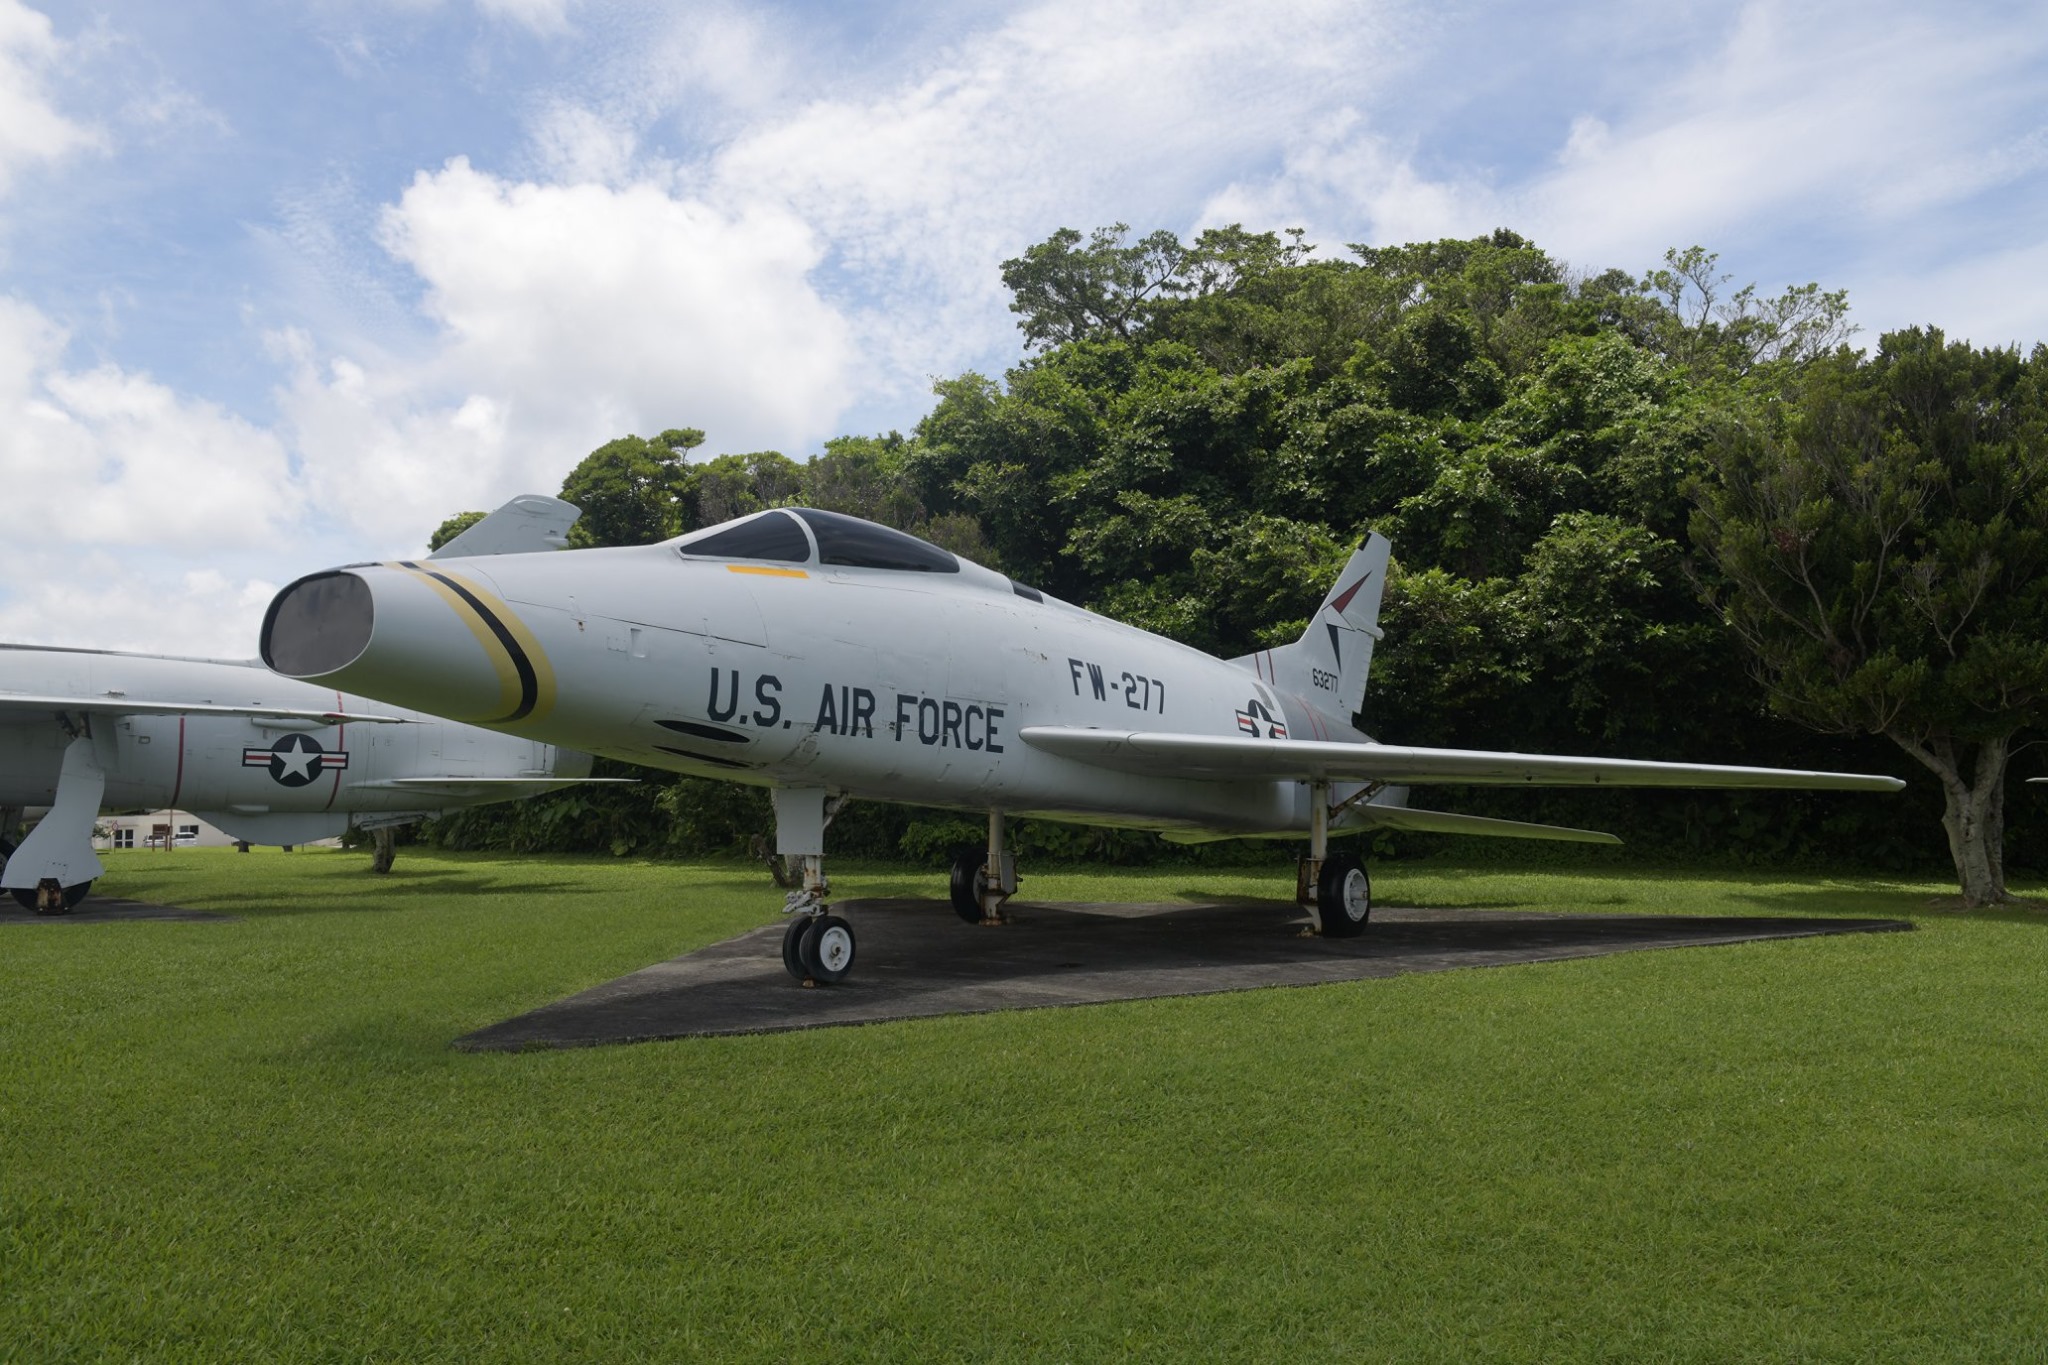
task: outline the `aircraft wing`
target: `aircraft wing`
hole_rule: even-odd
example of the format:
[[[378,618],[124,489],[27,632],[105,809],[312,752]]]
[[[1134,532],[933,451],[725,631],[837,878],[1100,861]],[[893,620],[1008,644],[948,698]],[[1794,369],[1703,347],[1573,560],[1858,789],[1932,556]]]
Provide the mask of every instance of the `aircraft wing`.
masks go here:
[[[201,715],[249,717],[253,719],[341,724],[387,723],[392,724],[415,723],[406,717],[312,709],[170,701],[152,701],[105,695],[90,697],[0,692],[0,721],[30,717],[40,718],[55,712],[115,715]]]
[[[1054,726],[1027,726],[1018,731],[1021,740],[1039,750],[1104,768],[1150,776],[1222,780],[1353,780],[1408,785],[1620,786],[1686,788],[1775,788],[1896,792],[1906,784],[1888,776],[1732,766],[1228,736],[1116,731]]]

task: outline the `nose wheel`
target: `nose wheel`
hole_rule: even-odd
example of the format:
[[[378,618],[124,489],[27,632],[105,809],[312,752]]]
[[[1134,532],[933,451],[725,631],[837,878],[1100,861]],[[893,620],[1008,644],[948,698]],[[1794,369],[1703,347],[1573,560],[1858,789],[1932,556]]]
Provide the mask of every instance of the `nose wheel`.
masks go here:
[[[786,927],[782,945],[783,963],[791,976],[804,985],[828,985],[840,983],[850,974],[856,957],[857,945],[851,925],[837,914],[824,914],[798,916]]]

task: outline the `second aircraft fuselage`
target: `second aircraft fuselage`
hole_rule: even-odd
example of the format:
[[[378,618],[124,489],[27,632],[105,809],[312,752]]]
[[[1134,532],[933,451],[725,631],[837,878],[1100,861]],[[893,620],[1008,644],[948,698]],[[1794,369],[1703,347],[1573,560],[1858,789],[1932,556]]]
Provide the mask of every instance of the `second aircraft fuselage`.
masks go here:
[[[130,714],[96,716],[91,723],[111,729],[103,804],[108,809],[168,807],[249,815],[401,812],[470,804],[392,785],[396,779],[576,775],[587,770],[588,760],[576,754],[567,763],[547,744],[454,725],[430,714],[408,713],[403,724],[339,724],[227,715]],[[275,675],[256,662],[213,661],[86,650],[0,645],[0,679],[8,692],[73,697],[100,705],[126,697],[140,700],[392,714],[392,707]],[[45,806],[54,800],[65,749],[74,736],[55,710],[0,717],[0,805]]]

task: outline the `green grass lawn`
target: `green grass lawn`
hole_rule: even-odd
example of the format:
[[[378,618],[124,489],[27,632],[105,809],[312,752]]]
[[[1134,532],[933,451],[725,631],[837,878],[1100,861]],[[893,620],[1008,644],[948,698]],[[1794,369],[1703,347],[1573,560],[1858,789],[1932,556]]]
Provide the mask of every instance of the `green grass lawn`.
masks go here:
[[[1376,877],[1381,903],[1634,912],[1913,916],[1920,932],[1775,942],[1267,991],[765,1036],[516,1055],[455,1053],[456,1035],[773,918],[780,898],[756,868],[403,852],[397,873],[374,880],[357,852],[113,855],[105,891],[241,915],[234,923],[0,926],[0,1360],[982,1359],[2044,1359],[2048,1346],[2048,915],[1928,913],[1942,886],[1870,879],[1386,866]],[[1288,893],[1291,867],[1266,875],[1186,870],[1027,873],[1027,895],[1058,900]],[[938,874],[836,868],[838,894],[943,894]]]

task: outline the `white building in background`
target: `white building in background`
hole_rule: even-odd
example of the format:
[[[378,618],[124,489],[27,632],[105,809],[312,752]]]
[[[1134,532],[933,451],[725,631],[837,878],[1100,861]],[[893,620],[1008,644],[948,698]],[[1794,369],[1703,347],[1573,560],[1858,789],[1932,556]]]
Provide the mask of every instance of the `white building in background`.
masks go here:
[[[151,812],[100,816],[95,822],[93,843],[96,849],[166,849],[237,846],[238,840],[186,810],[159,810]],[[304,845],[310,847],[340,847],[340,838],[331,838]]]
[[[238,841],[189,812],[169,810],[158,811],[120,815],[103,815],[95,823],[93,844],[98,850],[115,849],[218,847],[231,847]]]

